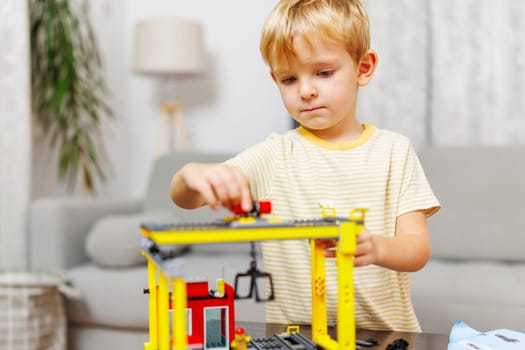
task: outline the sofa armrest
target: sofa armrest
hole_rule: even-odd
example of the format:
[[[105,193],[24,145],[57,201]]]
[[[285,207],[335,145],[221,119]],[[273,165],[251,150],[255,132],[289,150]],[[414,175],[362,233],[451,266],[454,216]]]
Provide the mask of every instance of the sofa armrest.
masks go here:
[[[78,265],[89,260],[85,250],[85,237],[95,222],[106,215],[115,214],[124,214],[140,212],[142,207],[142,201],[137,199],[86,198],[78,197],[48,197],[37,199],[31,203],[29,213],[29,266],[34,269],[60,268],[65,269]]]

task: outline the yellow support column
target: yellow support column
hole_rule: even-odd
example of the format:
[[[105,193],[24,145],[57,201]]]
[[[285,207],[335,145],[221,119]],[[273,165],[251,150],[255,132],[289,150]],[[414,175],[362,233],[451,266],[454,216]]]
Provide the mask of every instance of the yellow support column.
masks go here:
[[[353,274],[354,263],[353,259],[356,249],[356,238],[363,228],[366,209],[354,209],[350,215],[350,221],[341,224],[341,234],[336,251],[338,268],[338,302],[337,325],[337,338],[339,345],[339,349],[344,350],[355,349],[356,336],[355,331],[354,297]]]
[[[148,278],[149,300],[149,342],[144,344],[144,350],[157,350],[159,337],[158,330],[158,304],[157,281],[157,272],[155,263],[148,257],[147,261],[148,271]]]
[[[159,273],[158,306],[158,314],[159,342],[159,350],[170,350],[170,338],[169,315],[169,301],[168,280],[162,270],[160,270]]]
[[[355,236],[352,243],[353,232],[355,232],[355,223],[351,222],[349,223],[344,223],[342,229],[345,232],[342,239],[338,244],[337,251],[338,277],[338,305],[337,320],[338,327],[337,338],[341,350],[346,349],[355,349],[355,343],[356,339],[355,330],[354,305],[354,298],[353,285],[352,281],[343,276],[353,276],[353,253],[355,250]]]
[[[174,298],[173,311],[173,334],[175,342],[175,350],[186,349],[187,345],[187,336],[186,317],[187,297],[186,288],[186,284],[183,278],[179,277],[174,279],[173,284],[173,294]]]
[[[320,245],[318,240],[313,239],[310,241],[311,247],[312,293],[312,340],[325,349],[332,350],[337,349],[337,342],[333,341],[328,334],[326,298],[326,272],[324,251],[324,247]]]
[[[326,296],[325,262],[324,249],[319,245],[317,240],[312,239],[310,242],[311,246],[311,264],[312,298],[312,337],[321,336],[326,335],[327,329],[327,319]]]

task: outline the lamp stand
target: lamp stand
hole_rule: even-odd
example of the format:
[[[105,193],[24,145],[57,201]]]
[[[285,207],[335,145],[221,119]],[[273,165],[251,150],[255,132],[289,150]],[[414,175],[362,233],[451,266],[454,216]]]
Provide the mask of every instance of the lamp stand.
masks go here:
[[[190,145],[189,140],[184,123],[180,104],[176,102],[167,102],[163,104],[162,111],[162,117],[157,140],[157,155],[160,155],[163,147],[163,143],[167,143],[167,149],[170,153],[176,150],[176,136],[177,132],[183,150],[190,150]],[[164,135],[168,136],[164,142]]]

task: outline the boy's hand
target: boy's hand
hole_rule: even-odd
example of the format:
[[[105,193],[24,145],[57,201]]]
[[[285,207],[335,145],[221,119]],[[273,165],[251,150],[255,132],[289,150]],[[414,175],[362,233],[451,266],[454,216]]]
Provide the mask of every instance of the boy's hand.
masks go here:
[[[247,212],[251,211],[252,207],[252,201],[247,180],[244,177],[236,168],[222,163],[216,164],[211,164],[189,163],[182,168],[180,172],[176,175],[172,184],[172,197],[175,198],[174,193],[178,190],[173,188],[179,186],[181,182],[185,185],[187,189],[199,198],[200,203],[209,205],[212,209],[217,210],[221,206],[231,210],[234,206],[239,205]],[[178,204],[184,204],[185,200],[182,197]]]
[[[354,256],[354,266],[356,267],[369,265],[374,263],[375,259],[375,248],[374,243],[372,239],[372,235],[365,228],[361,232],[357,237],[356,248],[356,252]],[[335,250],[336,246],[336,240],[323,240],[319,243],[325,248],[325,257],[336,257],[336,252]]]
[[[396,221],[396,232],[394,237],[388,237],[377,234],[371,234],[365,227],[357,237],[357,243],[356,252],[354,256],[354,266],[359,267],[370,265],[372,264],[400,272],[414,272],[419,270],[424,267],[430,257],[431,249],[431,243],[426,222],[426,215],[424,210],[419,210],[406,213],[398,217]],[[323,242],[325,249],[325,256],[335,256],[335,241],[325,240]]]
[[[354,266],[356,267],[365,266],[376,263],[377,256],[377,252],[375,243],[372,235],[365,227],[357,237],[357,245],[356,252],[354,258]]]

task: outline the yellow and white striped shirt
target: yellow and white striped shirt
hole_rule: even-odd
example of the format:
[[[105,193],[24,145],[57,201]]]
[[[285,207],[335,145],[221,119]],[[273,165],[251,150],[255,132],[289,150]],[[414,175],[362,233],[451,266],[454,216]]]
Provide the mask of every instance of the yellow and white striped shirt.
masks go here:
[[[333,203],[340,217],[349,215],[351,209],[361,206],[369,207],[365,225],[372,234],[394,236],[397,216],[416,210],[425,210],[428,216],[436,212],[440,206],[429,185],[416,155],[408,139],[396,133],[364,125],[364,130],[359,139],[347,142],[329,143],[300,127],[280,135],[272,134],[263,142],[243,152],[227,162],[239,168],[249,181],[252,195],[255,200],[268,199],[272,201],[272,215],[283,218],[298,219],[321,218],[320,201],[327,200]],[[408,275],[373,265],[354,269],[355,307],[356,326],[361,328],[406,331],[421,331],[413,309],[410,296]],[[295,324],[311,323],[310,249],[307,240],[263,241],[263,253],[265,270],[271,273],[274,280],[276,300],[267,304],[267,322]],[[335,323],[337,315],[337,272],[335,259],[326,259],[328,322]]]

